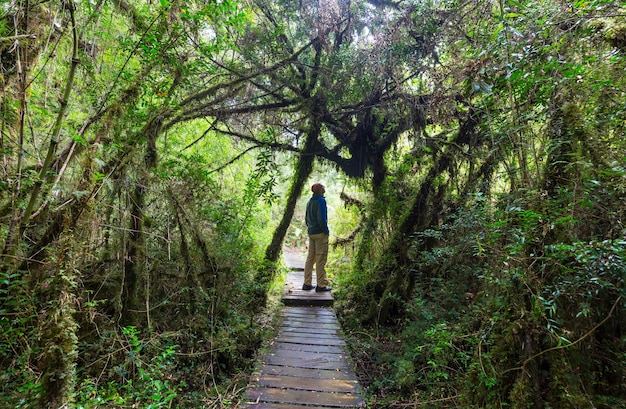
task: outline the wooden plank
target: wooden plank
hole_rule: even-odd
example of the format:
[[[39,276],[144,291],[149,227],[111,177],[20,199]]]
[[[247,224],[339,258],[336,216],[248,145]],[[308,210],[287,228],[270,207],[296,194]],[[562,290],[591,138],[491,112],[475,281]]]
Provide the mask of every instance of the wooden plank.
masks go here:
[[[273,345],[274,350],[289,350],[305,352],[320,353],[332,353],[341,354],[345,352],[342,346],[320,345],[297,344],[291,343],[285,343],[276,341]]]
[[[360,393],[360,387],[356,380],[336,380],[303,378],[299,378],[277,375],[262,375],[256,382],[257,386],[265,387],[291,389],[295,389],[315,391],[354,393]]]
[[[295,335],[295,333],[309,334],[316,333],[329,335],[333,335],[338,338],[341,337],[341,329],[336,325],[331,324],[317,325],[312,325],[304,323],[292,323],[287,326],[281,326],[280,329],[279,334],[286,334]]]
[[[296,295],[309,297],[314,298],[323,298],[327,296],[333,292],[318,292],[314,290],[301,290],[302,283],[298,287],[293,283],[285,287],[283,292],[285,296],[292,295]]]
[[[332,299],[332,291],[318,292],[314,290],[302,290],[299,288],[291,287],[287,289],[286,288],[283,295],[284,297],[295,296],[313,299]]]
[[[281,318],[280,324],[285,324],[281,326],[289,326],[304,327],[309,328],[318,326],[325,326],[326,328],[330,328],[339,329],[340,327],[338,322],[336,318],[332,317],[322,317],[291,316],[287,316]]]
[[[331,361],[346,359],[346,355],[342,353],[333,353],[315,352],[317,353],[285,349],[276,349],[267,354],[266,356],[275,356],[285,358],[294,358],[292,359],[314,357],[324,359]]]
[[[297,320],[309,322],[313,321],[313,322],[317,321],[324,322],[337,322],[336,316],[329,314],[317,314],[311,313],[307,314],[301,313],[297,313],[292,313],[284,314],[282,318],[297,321]],[[314,309],[319,309],[317,308],[311,308]]]
[[[316,292],[315,290],[303,291],[301,288],[304,281],[304,276],[302,271],[290,271],[286,278],[283,290],[282,299],[283,304],[287,306],[332,306],[333,302],[333,298],[331,292]],[[314,273],[312,285],[316,285],[315,276]]]
[[[283,312],[281,312],[282,315],[288,317],[304,317],[321,318],[325,318],[336,319],[336,315],[330,309],[323,307],[285,307]],[[307,312],[306,309],[312,310]]]
[[[286,327],[309,328],[313,333],[316,328],[326,329],[330,329],[339,330],[340,328],[337,322],[316,322],[311,320],[307,321],[288,319],[284,319],[280,324],[281,327]]]
[[[338,337],[334,339],[320,338],[314,338],[310,336],[303,336],[291,335],[284,333],[286,334],[278,334],[277,341],[285,343],[305,344],[314,345],[321,345],[342,346],[346,345],[344,341]]]
[[[298,328],[285,331],[281,331],[279,336],[304,337],[310,339],[321,339],[319,340],[327,339],[333,341],[339,339],[339,333],[335,330],[331,333],[319,331],[316,329],[296,329]],[[314,331],[314,333],[311,332]]]
[[[352,408],[362,406],[364,402],[358,395],[343,393],[335,393],[297,390],[266,388],[256,388],[254,389],[249,389],[246,394],[247,400],[252,401],[260,400],[259,401],[294,404],[320,405],[322,406]]]
[[[277,403],[267,402],[248,402],[242,407],[248,407],[252,409],[327,409],[332,408],[327,406],[312,406],[308,405],[288,404]]]
[[[339,330],[341,328],[336,320],[324,319],[316,320],[312,318],[308,319],[304,318],[298,318],[286,317],[279,322],[279,327],[305,328],[309,329],[313,334],[316,328],[329,329]]]
[[[288,318],[283,320],[279,324],[279,328],[288,328],[295,329],[306,330],[310,332],[315,332],[319,329],[332,330],[339,332],[340,328],[336,320],[332,323],[329,319],[327,322],[320,320],[314,321],[316,320],[303,321],[299,319]]]
[[[356,380],[356,376],[350,371],[346,369],[335,370],[308,368],[287,367],[278,365],[264,364],[259,369],[261,374],[272,375],[280,375],[303,378],[322,379],[345,380]]]
[[[281,299],[282,304],[286,306],[297,306],[326,307],[331,307],[334,303],[334,301],[330,295],[324,298],[313,298],[302,296],[288,296],[283,295]]]
[[[289,358],[278,356],[267,356],[262,359],[267,364],[278,366],[286,366],[298,368],[313,369],[340,370],[340,369],[345,370],[349,369],[347,362],[342,360],[330,361],[326,359],[318,358],[313,356],[304,358]]]
[[[293,313],[314,314],[335,315],[334,311],[332,309],[322,308],[297,307],[290,307],[282,310],[281,313],[286,313],[284,314]]]
[[[296,322],[290,321],[286,321],[279,326],[280,332],[298,332],[312,334],[332,334],[337,337],[340,337],[341,331],[340,327],[336,324],[316,324]]]
[[[327,308],[322,308],[300,307],[287,307],[282,310],[281,314],[284,316],[302,316],[329,317],[336,318],[336,314],[331,310]]]
[[[300,271],[290,271],[285,278],[284,286],[285,290],[294,289],[300,289],[304,283],[304,275],[303,271],[299,270]],[[313,276],[312,285],[316,285],[316,277],[314,273]]]
[[[324,325],[338,329],[339,325],[337,319],[333,317],[320,317],[292,316],[281,317],[281,324],[285,324],[282,326],[292,326],[313,327],[317,325]]]
[[[281,328],[281,332],[286,333],[299,333],[310,334],[312,328],[292,327],[288,326]],[[340,336],[339,329],[327,328],[315,328],[314,331],[319,334]]]
[[[318,330],[333,331],[338,335],[340,334],[340,326],[336,323],[314,323],[312,322],[308,323],[306,322],[287,320],[282,321],[279,326],[281,330],[285,328],[307,332],[313,334],[318,332]]]

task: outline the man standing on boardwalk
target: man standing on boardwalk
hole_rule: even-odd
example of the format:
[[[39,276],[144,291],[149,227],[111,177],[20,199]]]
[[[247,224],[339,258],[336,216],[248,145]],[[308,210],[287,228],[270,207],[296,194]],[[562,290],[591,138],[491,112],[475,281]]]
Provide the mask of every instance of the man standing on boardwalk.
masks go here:
[[[332,290],[328,285],[325,268],[327,258],[329,243],[329,233],[326,201],[324,196],[325,192],[325,187],[319,183],[314,183],[311,188],[313,194],[307,203],[305,219],[307,226],[309,238],[309,247],[304,269],[304,279],[303,290],[311,290],[315,288],[316,292],[323,292]],[[312,272],[314,263],[316,270],[317,287],[312,286]]]

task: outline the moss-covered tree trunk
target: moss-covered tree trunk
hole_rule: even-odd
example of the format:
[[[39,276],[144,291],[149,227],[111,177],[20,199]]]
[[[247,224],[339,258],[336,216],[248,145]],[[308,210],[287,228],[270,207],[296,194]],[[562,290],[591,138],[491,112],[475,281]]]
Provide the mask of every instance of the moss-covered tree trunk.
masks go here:
[[[81,197],[70,206],[54,215],[54,220],[36,247],[36,252],[31,253],[30,263],[22,266],[30,271],[31,278],[30,285],[39,310],[38,325],[40,347],[43,353],[38,356],[42,373],[41,382],[41,392],[38,407],[44,409],[54,409],[71,406],[75,395],[76,369],[76,361],[78,354],[78,333],[79,326],[74,316],[79,301],[77,293],[80,279],[79,262],[76,254],[83,251],[87,237],[91,237],[91,224],[89,220],[81,226],[80,221],[91,209],[90,202],[97,188],[93,182],[94,162],[89,156],[84,162],[83,175],[76,189],[91,193]],[[35,262],[38,260],[50,260],[46,263]],[[48,258],[48,254],[54,254],[53,258]]]
[[[408,276],[410,272],[401,267],[407,264],[407,257],[409,238],[415,231],[422,231],[429,227],[433,219],[440,210],[442,203],[431,199],[435,193],[434,184],[437,177],[447,170],[452,161],[448,153],[443,153],[432,167],[422,184],[410,210],[392,237],[391,242],[377,269],[380,281],[385,283],[374,296],[374,302],[370,307],[368,315],[368,321],[375,322],[385,322],[396,313],[399,307],[398,300],[406,300],[411,295],[407,293]]]
[[[210,297],[204,287],[214,288],[218,285],[219,273],[216,259],[209,253],[209,245],[194,222],[189,216],[185,208],[178,199],[173,191],[169,188],[168,195],[174,208],[174,212],[180,235],[180,247],[181,255],[184,259],[187,284],[189,288],[189,310],[191,314],[195,314],[198,291],[206,300]],[[192,262],[191,244],[195,244],[202,256],[203,266],[199,272]],[[226,314],[226,309],[218,308],[217,314]],[[192,241],[187,239],[186,234],[192,235]],[[198,274],[201,272],[202,276]]]
[[[306,153],[306,147],[305,152],[301,153],[296,164],[296,171],[294,174],[281,220],[278,226],[274,231],[270,245],[266,248],[265,259],[272,262],[277,262],[282,252],[283,241],[294,214],[297,201],[302,192],[306,182],[312,171],[314,157],[311,153]],[[307,137],[307,146],[310,139],[311,137]]]
[[[136,323],[134,317],[139,305],[138,294],[138,282],[140,278],[145,270],[145,254],[144,247],[145,243],[144,232],[144,221],[145,193],[147,180],[137,180],[133,191],[130,196],[130,218],[128,227],[129,231],[127,246],[125,250],[123,277],[123,284],[121,302],[121,320],[124,325],[131,325]],[[145,175],[145,171],[140,173]]]
[[[427,175],[424,179],[410,209],[394,232],[389,245],[376,270],[378,275],[378,281],[384,283],[375,293],[369,309],[367,320],[371,322],[386,322],[400,310],[400,301],[407,301],[411,295],[409,292],[413,287],[410,270],[406,269],[409,245],[411,242],[410,237],[416,232],[421,232],[437,223],[443,206],[443,198],[445,194],[445,186],[437,187],[437,182],[441,175],[449,171],[453,163],[453,157],[456,151],[452,150],[451,146],[472,141],[478,119],[470,114],[461,126],[451,145],[446,147],[435,159]],[[418,251],[428,250],[431,243],[425,242]]]
[[[303,190],[305,184],[312,171],[313,167],[315,149],[319,143],[318,139],[320,134],[320,123],[314,114],[313,120],[308,131],[307,130],[304,146],[298,158],[295,169],[282,217],[280,222],[273,234],[272,240],[265,252],[265,259],[272,262],[277,262],[281,254],[282,250],[283,241],[294,214],[297,201]],[[272,276],[267,276],[259,277],[263,282],[267,282]]]
[[[129,234],[127,246],[125,252],[120,316],[123,325],[136,325],[137,317],[136,313],[139,309],[139,283],[144,278],[146,269],[145,238],[144,226],[145,222],[145,212],[146,198],[151,170],[157,165],[157,155],[156,142],[162,123],[161,115],[157,115],[145,126],[143,134],[147,142],[143,163],[138,173],[138,179],[130,196]]]
[[[75,391],[76,373],[76,359],[78,355],[78,325],[74,317],[75,308],[78,302],[76,294],[77,280],[77,273],[69,256],[69,247],[74,239],[73,235],[65,233],[63,239],[58,242],[55,254],[59,263],[54,263],[51,267],[37,283],[37,288],[33,290],[40,302],[39,333],[42,344],[41,366],[42,370],[41,387],[42,392],[40,396],[38,407],[44,409],[55,409],[69,406],[72,402]],[[69,220],[62,224],[70,225]]]
[[[579,162],[583,157],[579,147],[585,138],[581,123],[581,114],[577,106],[573,103],[563,103],[562,98],[556,98],[556,105],[553,109],[548,133],[549,141],[549,151],[544,174],[543,187],[551,197],[557,195],[560,189],[570,186],[580,179],[580,175],[578,171]]]

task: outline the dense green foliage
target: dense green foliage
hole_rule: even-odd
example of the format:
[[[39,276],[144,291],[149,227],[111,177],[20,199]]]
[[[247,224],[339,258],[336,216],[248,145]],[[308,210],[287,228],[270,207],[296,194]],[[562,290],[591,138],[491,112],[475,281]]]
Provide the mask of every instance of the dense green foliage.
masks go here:
[[[108,407],[236,407],[259,348],[272,330],[273,295],[281,278],[280,255],[284,245],[304,247],[302,201],[312,180],[327,184],[334,247],[329,265],[336,292],[336,305],[371,407],[558,408],[626,408],[625,260],[626,174],[626,10],[620,1],[446,0],[352,0],[154,1],[118,0],[40,2],[12,0],[0,4],[0,388],[0,406],[13,408]]]
[[[625,11],[612,2],[550,4],[538,2],[501,2],[499,7],[489,3],[468,5],[452,33],[442,32],[440,65],[427,72],[440,103],[432,105],[431,122],[422,138],[406,144],[407,150],[389,158],[390,178],[368,201],[367,230],[352,253],[355,269],[340,287],[345,324],[354,329],[355,355],[363,366],[373,403],[382,407],[402,407],[406,400],[428,407],[511,407],[560,408],[625,407],[624,267],[624,124],[624,51],[614,39],[625,32],[619,21]],[[462,123],[445,122],[443,109],[455,110]],[[456,93],[456,103],[441,101],[448,92]]]

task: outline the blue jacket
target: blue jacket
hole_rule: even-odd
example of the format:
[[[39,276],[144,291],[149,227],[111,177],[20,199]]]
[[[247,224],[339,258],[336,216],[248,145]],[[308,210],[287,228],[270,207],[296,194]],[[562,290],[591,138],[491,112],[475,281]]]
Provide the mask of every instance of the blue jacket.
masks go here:
[[[325,198],[315,192],[308,202],[306,208],[306,213],[305,218],[309,235],[323,233],[329,234],[327,211],[327,206]]]

